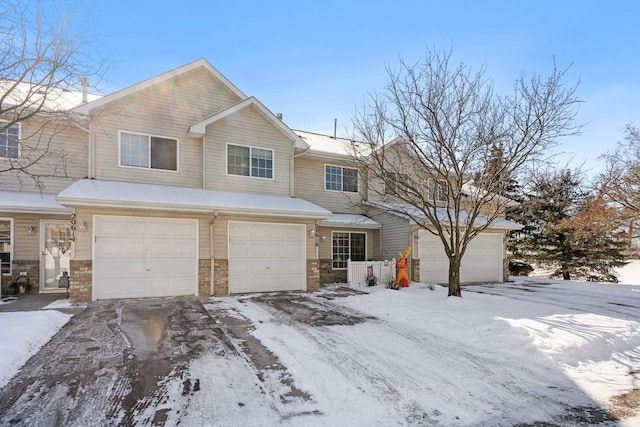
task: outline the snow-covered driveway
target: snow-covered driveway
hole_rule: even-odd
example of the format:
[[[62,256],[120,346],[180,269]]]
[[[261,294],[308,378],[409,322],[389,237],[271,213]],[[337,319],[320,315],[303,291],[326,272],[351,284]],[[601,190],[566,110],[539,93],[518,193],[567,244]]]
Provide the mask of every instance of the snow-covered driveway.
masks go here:
[[[516,283],[466,287],[461,298],[447,298],[445,288],[414,284],[407,289],[327,287],[316,293],[258,294],[207,299],[204,307],[194,298],[131,300],[92,303],[84,313],[75,316],[0,392],[0,425],[50,426],[130,425],[283,426],[532,426],[639,425],[640,380],[640,286],[563,283],[527,279]]]

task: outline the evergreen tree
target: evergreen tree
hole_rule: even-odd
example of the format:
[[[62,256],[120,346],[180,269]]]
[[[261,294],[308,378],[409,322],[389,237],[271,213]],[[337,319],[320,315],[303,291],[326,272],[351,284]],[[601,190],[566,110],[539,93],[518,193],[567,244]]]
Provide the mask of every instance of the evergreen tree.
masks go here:
[[[578,172],[567,169],[544,174],[532,185],[532,194],[527,196],[521,206],[510,213],[509,218],[525,225],[524,229],[510,233],[507,245],[514,256],[536,264],[551,265],[557,268],[554,275],[561,276],[566,280],[577,278],[602,281],[617,281],[612,268],[624,265],[624,256],[622,252],[625,242],[625,233],[617,219],[616,211],[607,205],[602,197],[589,196],[581,188],[581,180]]]

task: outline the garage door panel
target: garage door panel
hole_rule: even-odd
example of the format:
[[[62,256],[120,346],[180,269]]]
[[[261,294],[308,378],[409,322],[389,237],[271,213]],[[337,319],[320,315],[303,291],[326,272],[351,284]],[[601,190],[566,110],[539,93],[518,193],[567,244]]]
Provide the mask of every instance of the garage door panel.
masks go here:
[[[197,266],[198,250],[197,239],[198,221],[189,219],[96,216],[94,231],[96,237],[94,247],[93,287],[95,299],[186,295],[193,295],[197,293]]]
[[[229,287],[231,293],[275,291],[286,290],[306,290],[306,227],[301,224],[284,224],[241,222],[234,221],[229,223]]]
[[[476,236],[469,244],[462,259],[461,270],[461,282],[465,283],[478,282],[493,282],[502,280],[503,239],[501,234],[495,233],[486,233]],[[420,277],[422,281],[437,283],[448,283],[448,276],[449,262],[441,242],[438,237],[421,230],[419,244],[420,268]]]

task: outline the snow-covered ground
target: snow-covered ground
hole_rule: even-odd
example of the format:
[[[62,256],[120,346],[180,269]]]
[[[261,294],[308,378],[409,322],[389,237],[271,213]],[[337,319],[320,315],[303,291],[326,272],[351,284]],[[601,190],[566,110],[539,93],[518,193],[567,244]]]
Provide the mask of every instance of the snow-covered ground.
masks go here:
[[[513,283],[469,287],[463,290],[463,298],[447,298],[447,289],[437,286],[432,290],[425,284],[413,284],[410,288],[394,291],[379,287],[356,287],[367,294],[332,299],[326,290],[309,296],[310,308],[319,309],[328,305],[367,318],[362,323],[327,326],[308,325],[293,320],[253,295],[210,299],[209,310],[231,310],[241,319],[249,319],[255,329],[250,333],[278,358],[282,366],[272,372],[285,373],[303,397],[290,396],[287,402],[277,401],[256,390],[257,379],[250,360],[231,360],[226,364],[206,355],[192,363],[193,377],[200,378],[200,391],[193,396],[180,424],[210,421],[209,413],[217,414],[215,425],[286,425],[327,426],[448,425],[493,426],[545,422],[561,425],[579,425],[574,419],[556,417],[576,413],[579,421],[599,416],[585,408],[601,407],[624,418],[618,424],[629,427],[640,425],[640,391],[640,286],[567,282],[533,278],[513,278]],[[0,313],[0,386],[67,321],[70,316],[50,310],[26,313]],[[282,378],[261,371],[262,391],[282,389]],[[624,282],[639,283],[637,272],[625,277]],[[219,367],[226,366],[223,376]]]

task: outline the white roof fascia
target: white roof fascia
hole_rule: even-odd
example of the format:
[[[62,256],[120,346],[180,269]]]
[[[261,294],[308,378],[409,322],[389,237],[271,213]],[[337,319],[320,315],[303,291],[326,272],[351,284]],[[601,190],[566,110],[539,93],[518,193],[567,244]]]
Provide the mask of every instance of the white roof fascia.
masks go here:
[[[137,209],[201,213],[210,213],[216,210],[219,214],[236,215],[246,215],[291,218],[310,219],[325,219],[331,217],[331,212],[303,199],[295,199],[289,197],[213,191],[194,188],[95,180],[84,179],[73,184],[59,194],[56,201],[70,207],[80,206],[110,208]]]
[[[237,96],[243,99],[248,97],[207,61],[203,58],[192,62],[154,77],[120,90],[96,100],[80,106],[73,110],[85,114],[92,110],[157,84],[198,68],[203,67],[218,79]]]
[[[256,107],[262,114],[266,118],[281,132],[290,139],[294,141],[294,148],[307,150],[310,146],[305,142],[282,121],[277,117],[256,98],[251,96],[213,115],[208,117],[201,121],[193,125],[189,129],[189,136],[202,137],[206,134],[206,127],[211,124],[237,113],[251,106]]]
[[[0,191],[0,212],[13,213],[23,213],[46,214],[58,215],[63,214],[70,214],[73,210],[60,204],[56,200],[56,195],[34,192]]]
[[[332,217],[325,220],[318,221],[317,225],[320,227],[338,227],[349,228],[372,229],[381,229],[381,224],[374,220],[363,215],[353,214],[334,214]]]

